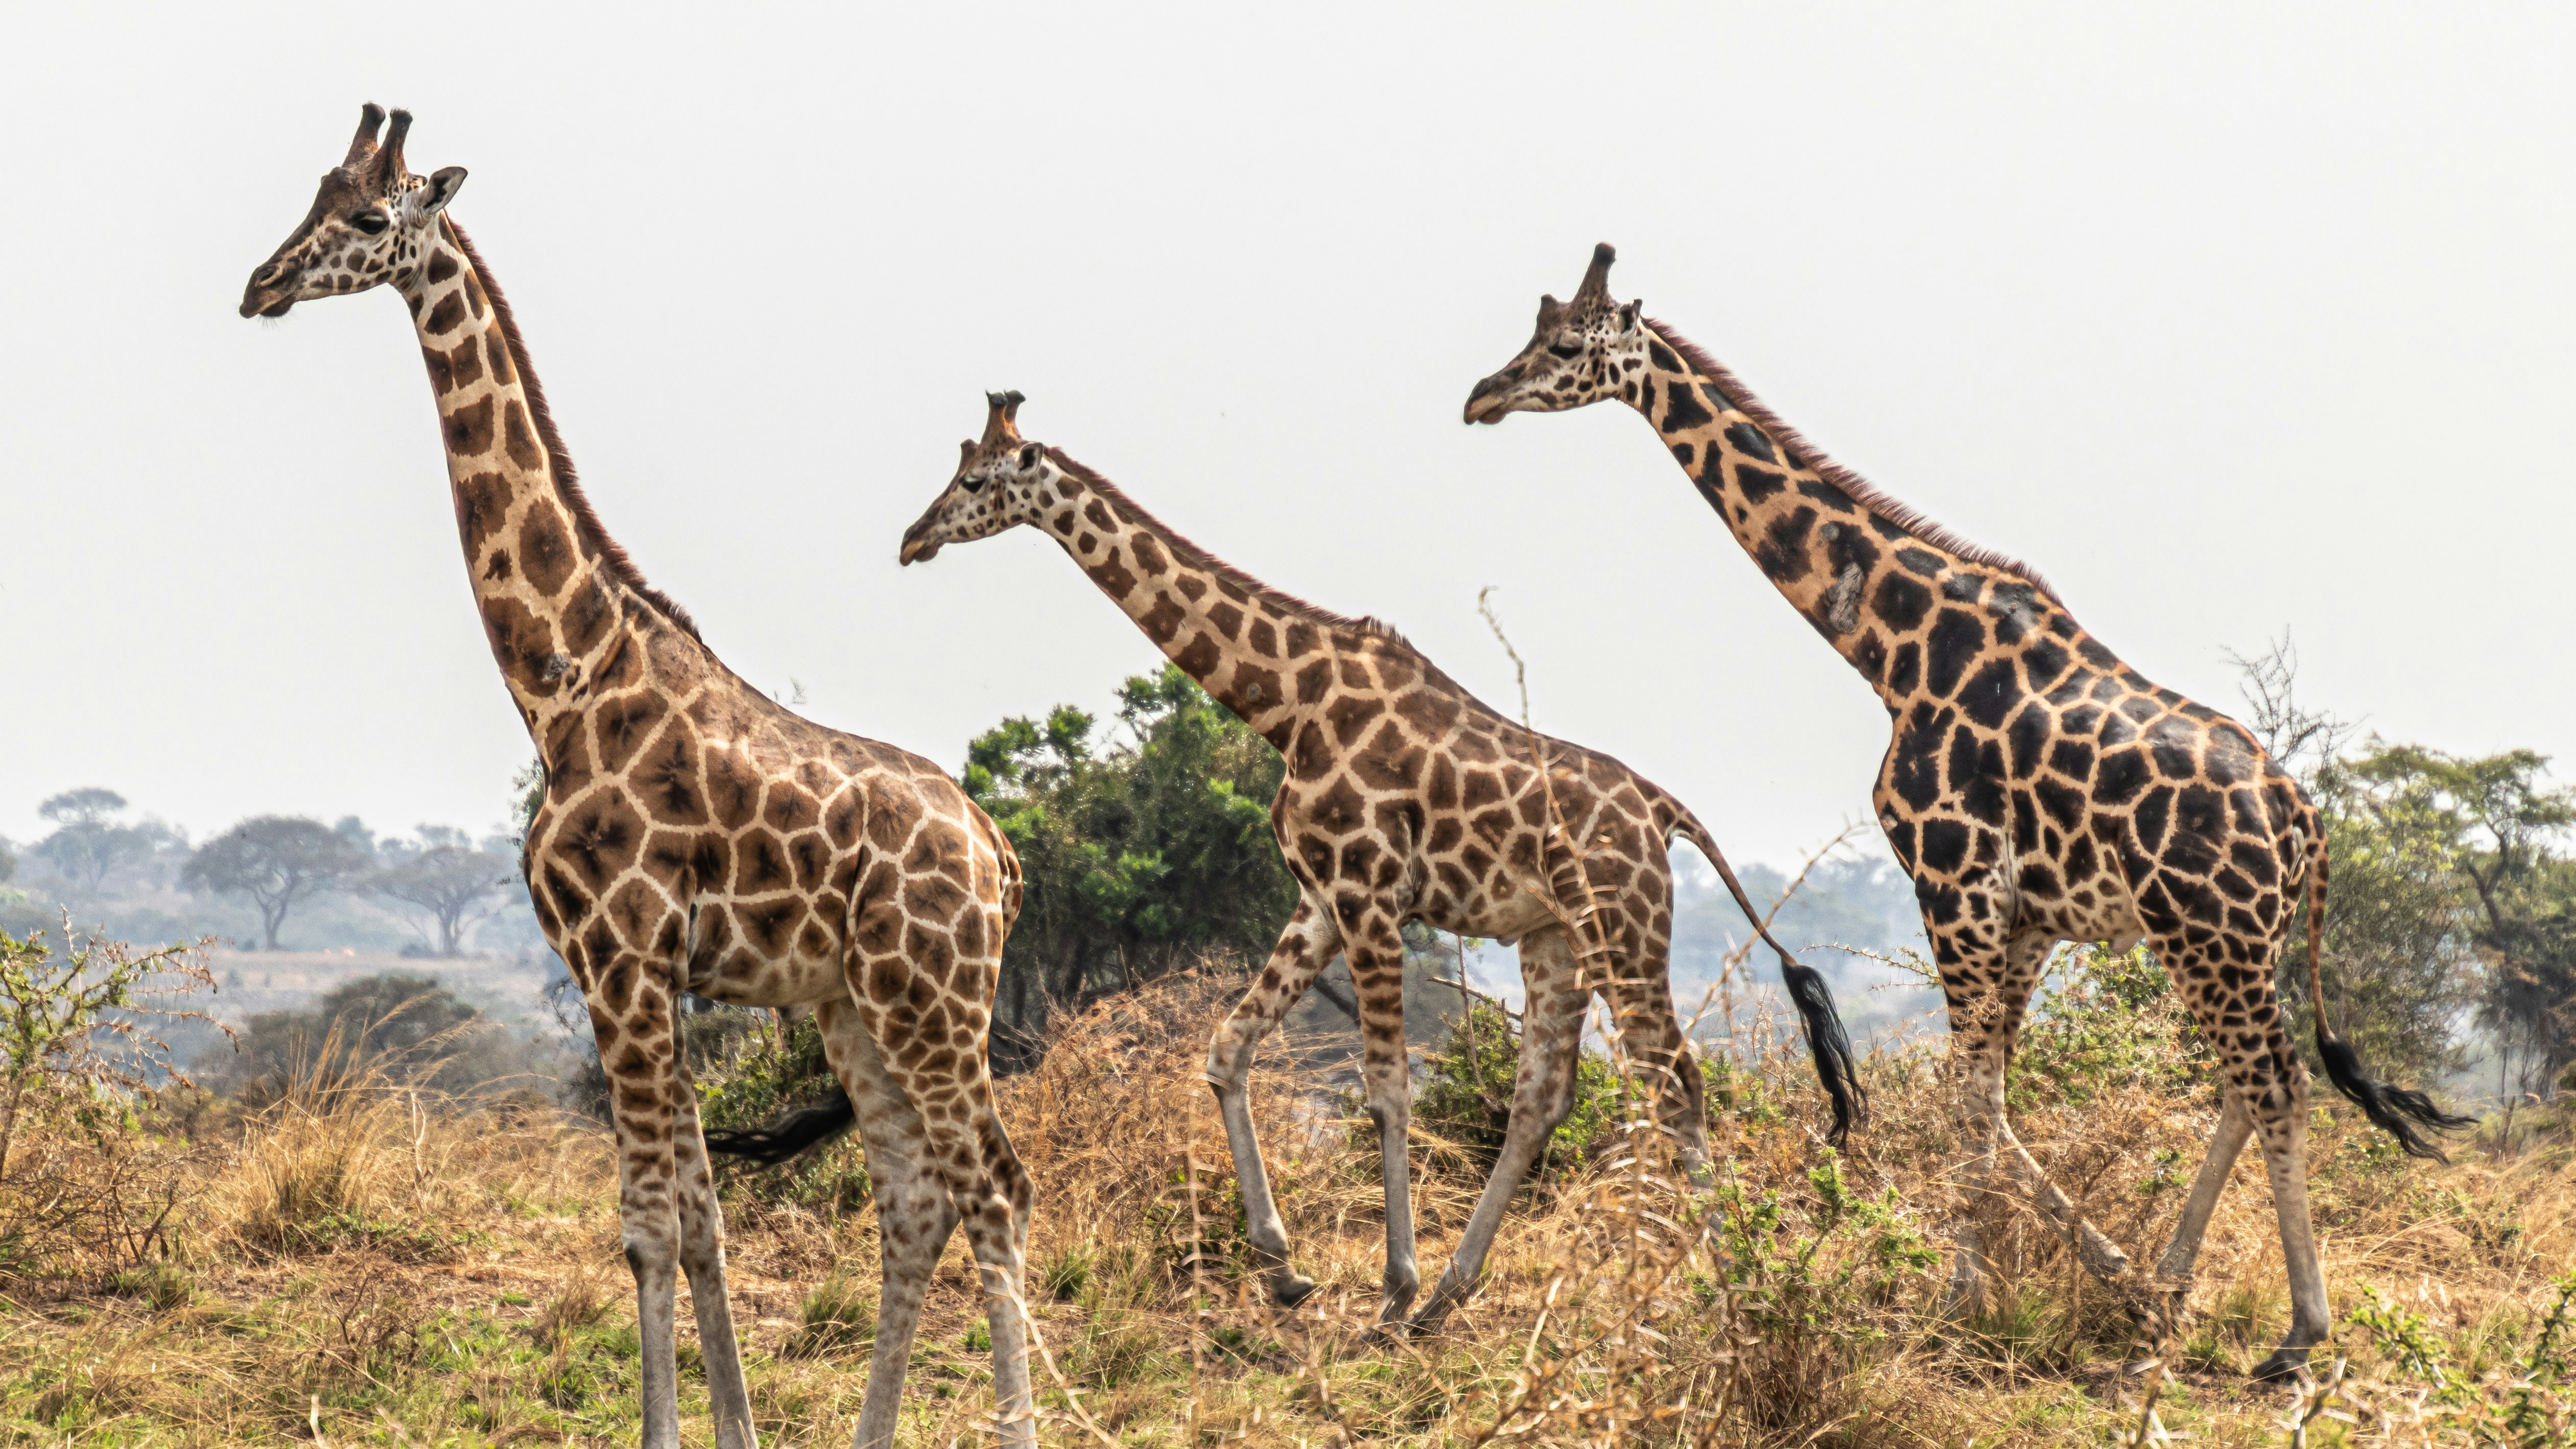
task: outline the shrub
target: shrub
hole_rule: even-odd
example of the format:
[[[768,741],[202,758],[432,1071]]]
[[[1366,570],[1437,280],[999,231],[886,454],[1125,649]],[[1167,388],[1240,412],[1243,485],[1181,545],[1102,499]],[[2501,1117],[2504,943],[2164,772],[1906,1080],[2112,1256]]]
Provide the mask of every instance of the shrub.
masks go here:
[[[1424,1132],[1464,1147],[1480,1176],[1498,1158],[1508,1129],[1519,1046],[1516,1027],[1498,1006],[1480,1000],[1439,1050],[1427,1056],[1415,1093],[1413,1123]],[[1534,1181],[1565,1180],[1580,1173],[1616,1135],[1620,1111],[1620,1080],[1609,1059],[1588,1049],[1578,1053],[1572,1102],[1532,1175]],[[1355,1144],[1376,1151],[1375,1126],[1364,1122],[1355,1127]]]
[[[818,1025],[809,1012],[784,1033],[763,1029],[736,1036],[743,1049],[719,1059],[711,1054],[697,1085],[702,1124],[706,1129],[764,1127],[790,1109],[842,1090],[829,1066]],[[826,1214],[850,1212],[867,1201],[873,1191],[855,1132],[774,1168],[719,1157],[720,1179],[764,1202],[789,1204]]]

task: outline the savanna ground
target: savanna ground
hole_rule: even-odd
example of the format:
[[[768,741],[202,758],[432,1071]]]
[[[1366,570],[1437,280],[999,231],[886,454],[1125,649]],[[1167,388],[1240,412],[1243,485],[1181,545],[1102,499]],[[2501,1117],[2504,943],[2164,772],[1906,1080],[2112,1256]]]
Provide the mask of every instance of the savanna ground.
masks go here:
[[[2286,1290],[2267,1184],[2249,1152],[2211,1228],[2185,1326],[2153,1369],[2124,1312],[2012,1201],[1981,1208],[2006,1277],[1982,1313],[1963,1321],[1938,1312],[1960,1156],[1935,1040],[1873,1051],[1863,1065],[1876,1110],[1840,1156],[1821,1145],[1826,1110],[1795,1042],[1710,1060],[1714,1185],[1681,1185],[1608,1058],[1586,1065],[1580,1106],[1500,1235],[1487,1286],[1435,1342],[1368,1346],[1383,1251],[1374,1147],[1316,1078],[1272,1070],[1255,1096],[1298,1264],[1324,1287],[1294,1314],[1265,1309],[1250,1286],[1223,1135],[1198,1066],[1237,977],[1212,971],[1072,1017],[1039,1068],[1002,1084],[1004,1114],[1038,1189],[1028,1293],[1048,1358],[1036,1372],[1049,1444],[1699,1443],[1761,1445],[2287,1444],[2301,1415],[2308,1443],[2566,1443],[2576,1192],[2567,1121],[2540,1111],[2456,1140],[2452,1165],[2407,1162],[2327,1093],[2316,1116],[2312,1195],[2338,1325],[2316,1388],[2261,1388],[2243,1378],[2286,1322]],[[29,1104],[0,1184],[0,1422],[12,1443],[633,1443],[637,1341],[604,1131],[528,1092],[470,1103],[427,1100],[387,1068],[356,1082],[304,1081],[262,1107],[223,1103],[105,1123],[74,1099]],[[2154,975],[2133,957],[2074,968],[2026,1038],[2012,1088],[2021,1136],[2084,1210],[2143,1264],[2161,1247],[2216,1119],[2216,1097]],[[727,1178],[732,1287],[764,1443],[846,1444],[859,1408],[874,1307],[875,1231],[859,1149],[843,1142],[794,1167]],[[1475,1012],[1475,1048],[1435,1053],[1424,1076],[1414,1152],[1426,1294],[1474,1198],[1509,1077],[1508,1022],[1490,1006]],[[960,1238],[942,1263],[912,1363],[901,1444],[973,1444],[989,1437],[989,1367],[977,1285]],[[795,1046],[754,1037],[701,1077],[712,1118],[765,1114]],[[711,1444],[690,1312],[680,1311],[684,1436]],[[1776,1044],[1768,1023],[1746,1018],[1733,1040]]]

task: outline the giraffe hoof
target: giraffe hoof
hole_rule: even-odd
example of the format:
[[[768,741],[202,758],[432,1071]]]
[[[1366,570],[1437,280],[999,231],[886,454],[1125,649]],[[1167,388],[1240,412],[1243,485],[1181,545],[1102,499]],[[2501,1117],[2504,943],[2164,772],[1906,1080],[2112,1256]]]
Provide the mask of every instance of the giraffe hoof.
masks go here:
[[[1271,1283],[1272,1302],[1278,1307],[1292,1309],[1298,1306],[1314,1293],[1317,1287],[1316,1281],[1299,1274],[1284,1272],[1274,1276]]]
[[[2252,1370],[2249,1377],[2258,1382],[2272,1383],[2287,1382],[2297,1377],[2307,1367],[2308,1349],[2281,1348],[2276,1350]]]
[[[1376,1324],[1361,1334],[1358,1343],[1365,1349],[1374,1350],[1395,1347],[1407,1339],[1410,1332],[1410,1324],[1400,1319],[1393,1321]]]

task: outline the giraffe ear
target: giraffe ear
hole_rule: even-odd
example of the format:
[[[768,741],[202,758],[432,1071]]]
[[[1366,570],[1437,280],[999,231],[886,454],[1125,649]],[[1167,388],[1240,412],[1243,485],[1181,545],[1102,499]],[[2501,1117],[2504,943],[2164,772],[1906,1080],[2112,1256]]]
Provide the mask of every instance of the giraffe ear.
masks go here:
[[[1618,313],[1621,332],[1623,336],[1633,333],[1637,328],[1642,312],[1642,298],[1621,306]]]
[[[1036,468],[1044,451],[1041,446],[1032,442],[1023,445],[1019,452],[1018,465],[1021,470],[1028,471]]]
[[[424,186],[414,194],[411,204],[418,214],[425,218],[440,213],[462,187],[467,175],[465,167],[444,167],[431,175]]]

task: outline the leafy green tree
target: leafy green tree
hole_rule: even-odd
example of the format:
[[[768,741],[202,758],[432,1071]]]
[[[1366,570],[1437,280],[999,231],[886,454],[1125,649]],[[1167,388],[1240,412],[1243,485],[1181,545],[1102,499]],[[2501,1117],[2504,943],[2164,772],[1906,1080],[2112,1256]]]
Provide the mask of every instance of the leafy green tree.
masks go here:
[[[2323,976],[2338,1033],[2365,1059],[2405,1077],[2428,1076],[2459,1065],[2454,1027],[2473,986],[2479,962],[2464,924],[2457,825],[2447,811],[2367,763],[2387,748],[2374,741],[2357,755],[2351,750],[2356,727],[2296,699],[2297,651],[2286,636],[2256,658],[2237,656],[2247,708],[2242,721],[2278,762],[2291,771],[2319,809],[2327,837],[2330,867]],[[2276,994],[2304,1051],[2315,1041],[2307,978],[2305,893],[2301,893],[2277,967]]]
[[[294,905],[324,891],[339,888],[368,869],[374,862],[355,842],[310,818],[260,815],[243,821],[190,856],[182,874],[183,883],[219,893],[249,895],[261,912],[266,950],[278,950],[278,931]]]
[[[1013,842],[1025,871],[1028,896],[1006,953],[997,1009],[996,1059],[1010,1066],[1030,1061],[1052,1003],[1078,1007],[1108,992],[1125,990],[1218,954],[1262,960],[1296,904],[1297,891],[1271,836],[1268,806],[1285,769],[1275,750],[1174,666],[1155,675],[1130,677],[1120,689],[1119,740],[1101,740],[1094,716],[1067,704],[1043,719],[1010,718],[971,743],[963,785]]]
[[[2559,853],[2558,846],[2576,822],[2576,791],[2546,785],[2547,757],[2526,749],[2469,758],[2403,744],[2374,748],[2349,766],[2375,795],[2398,802],[2425,822],[2425,831],[2441,838],[2463,891],[2458,926],[2488,968],[2477,995],[2477,1018],[2496,1040],[2507,1097],[2550,1091],[2554,1080],[2576,1057],[2576,862]]]

